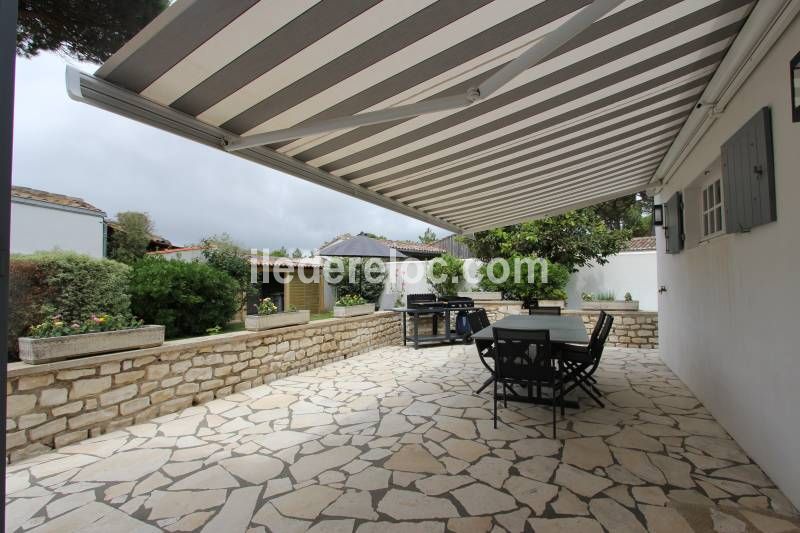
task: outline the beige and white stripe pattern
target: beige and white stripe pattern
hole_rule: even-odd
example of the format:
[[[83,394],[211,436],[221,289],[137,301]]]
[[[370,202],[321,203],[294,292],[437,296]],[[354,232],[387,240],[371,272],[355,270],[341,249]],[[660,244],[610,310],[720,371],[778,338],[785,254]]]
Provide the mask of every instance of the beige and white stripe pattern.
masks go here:
[[[263,147],[361,191],[463,231],[474,231],[539,217],[644,188],[748,15],[754,0],[627,0],[546,59],[523,73],[486,99],[468,107],[306,137]],[[238,137],[460,94],[477,85],[588,5],[592,0],[227,0],[179,0],[118,57],[112,57],[95,76]]]

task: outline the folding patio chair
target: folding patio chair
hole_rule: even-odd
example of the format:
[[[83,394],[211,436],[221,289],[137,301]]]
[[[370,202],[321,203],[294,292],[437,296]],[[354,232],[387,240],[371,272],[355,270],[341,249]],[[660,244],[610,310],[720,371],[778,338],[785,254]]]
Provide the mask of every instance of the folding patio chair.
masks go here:
[[[490,372],[490,376],[476,392],[476,394],[479,394],[494,381],[494,367],[495,351],[493,342],[476,340],[475,345],[477,349],[479,357],[482,363]],[[467,316],[471,331],[474,333],[490,325],[486,313],[484,309],[479,309],[469,312]],[[492,366],[489,365],[488,360],[492,360]]]
[[[524,386],[530,390],[533,384],[544,384],[550,386],[553,418],[553,438],[556,438],[557,406],[560,405],[562,416],[564,416],[564,382],[562,378],[562,365],[560,353],[554,353],[551,346],[549,330],[522,330],[499,328],[493,328],[496,352],[495,358],[494,405],[493,410],[494,427],[497,428],[498,410],[498,383],[502,386],[504,404],[507,408],[507,389],[516,385]]]
[[[580,388],[596,402],[601,408],[605,406],[600,399],[601,393],[594,385],[596,381],[593,376],[599,366],[603,351],[615,317],[601,312],[588,346],[564,345],[560,351],[566,370],[564,381],[569,384],[564,392],[565,395],[576,388]]]

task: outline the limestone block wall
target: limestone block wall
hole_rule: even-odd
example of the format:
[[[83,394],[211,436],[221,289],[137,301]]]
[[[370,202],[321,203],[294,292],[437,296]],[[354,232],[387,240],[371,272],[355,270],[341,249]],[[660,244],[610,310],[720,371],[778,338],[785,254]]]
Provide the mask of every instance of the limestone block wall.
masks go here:
[[[171,413],[337,360],[369,351],[374,348],[402,343],[399,316],[390,312],[379,312],[368,316],[316,321],[309,324],[259,332],[243,332],[167,342],[160,347],[116,353],[39,365],[13,363],[8,366],[7,395],[7,458],[12,461]]]
[[[608,339],[608,345],[618,347],[645,348],[658,348],[658,313],[649,311],[613,311],[609,312],[616,318]],[[509,315],[523,313],[520,301],[481,301],[474,304],[487,310],[487,314],[492,322]],[[588,334],[592,332],[600,311],[568,310],[561,311],[565,315],[580,316],[586,326]]]

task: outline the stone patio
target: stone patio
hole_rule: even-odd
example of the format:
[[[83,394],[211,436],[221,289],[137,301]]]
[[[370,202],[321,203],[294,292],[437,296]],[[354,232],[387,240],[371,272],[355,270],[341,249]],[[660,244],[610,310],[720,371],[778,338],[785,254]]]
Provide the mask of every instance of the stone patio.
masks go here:
[[[502,425],[492,428],[490,393],[472,394],[486,376],[472,346],[448,346],[418,350],[397,347],[383,348],[126,429],[89,440],[8,467],[7,531],[63,532],[194,531],[219,532],[390,532],[645,531],[791,531],[799,525],[793,506],[651,350],[608,349],[598,375],[608,406],[599,410],[586,399],[559,424],[559,440],[552,440],[549,409],[514,403],[501,410]]]

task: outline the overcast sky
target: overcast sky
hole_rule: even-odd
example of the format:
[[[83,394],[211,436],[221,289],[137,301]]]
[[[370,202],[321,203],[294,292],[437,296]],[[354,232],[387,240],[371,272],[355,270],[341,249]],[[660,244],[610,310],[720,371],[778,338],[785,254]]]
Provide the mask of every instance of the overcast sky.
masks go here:
[[[245,247],[279,247],[312,249],[337,234],[370,231],[395,239],[416,239],[429,225],[424,223],[141,124],[69,99],[65,92],[64,75],[66,61],[73,61],[54,54],[43,54],[31,60],[17,58],[13,180],[15,184],[83,198],[112,216],[121,211],[145,211],[153,219],[157,233],[180,245],[198,242],[204,236],[226,232]],[[93,65],[76,65],[92,73]],[[439,237],[446,235],[447,231],[434,228]]]

